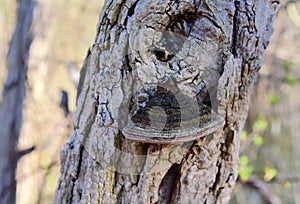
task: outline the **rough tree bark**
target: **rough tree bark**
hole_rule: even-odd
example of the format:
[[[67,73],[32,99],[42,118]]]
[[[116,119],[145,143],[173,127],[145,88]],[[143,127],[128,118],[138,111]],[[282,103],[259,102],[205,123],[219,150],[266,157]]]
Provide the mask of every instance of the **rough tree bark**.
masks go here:
[[[22,156],[32,151],[33,147],[22,151],[17,151],[17,146],[22,124],[22,119],[23,103],[25,96],[25,85],[27,74],[29,51],[33,37],[30,29],[32,23],[34,6],[36,2],[33,0],[24,0],[19,2],[18,14],[17,21],[14,33],[10,43],[7,60],[8,74],[6,82],[3,89],[3,100],[1,104],[0,117],[0,171],[0,203],[7,204],[15,203],[16,199],[16,186],[15,173],[17,166],[18,159]]]
[[[119,0],[115,1],[106,1],[98,23],[98,32],[93,46],[88,53],[81,71],[81,77],[78,89],[77,108],[74,118],[75,131],[61,153],[61,175],[58,184],[54,203],[224,203],[228,203],[236,181],[239,157],[239,136],[247,116],[250,93],[260,67],[263,53],[267,46],[272,32],[272,24],[279,2],[271,0],[227,1],[218,0],[214,1],[136,1]],[[151,144],[129,140],[122,133],[127,118],[133,116],[138,106],[143,107],[143,102],[149,98],[137,98],[146,93],[152,95],[153,84],[163,84],[171,78],[175,87],[199,102],[208,105],[224,118],[225,124],[223,128],[216,129],[215,133],[205,135],[193,141],[171,144]],[[179,45],[169,52],[170,45]],[[124,113],[124,106],[130,110]]]

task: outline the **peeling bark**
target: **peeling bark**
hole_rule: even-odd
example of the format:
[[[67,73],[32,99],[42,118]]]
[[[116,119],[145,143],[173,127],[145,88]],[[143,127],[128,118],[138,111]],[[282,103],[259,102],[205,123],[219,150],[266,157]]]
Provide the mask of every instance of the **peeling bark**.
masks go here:
[[[55,203],[224,203],[228,203],[236,181],[239,157],[239,136],[247,116],[250,93],[260,67],[262,56],[272,33],[272,24],[279,2],[267,0],[237,1],[233,2],[213,1],[121,1],[107,1],[100,16],[94,45],[88,53],[81,71],[81,77],[78,88],[77,109],[74,116],[75,130],[70,142],[66,144],[61,154],[61,173],[56,192]],[[188,96],[212,108],[225,120],[225,126],[212,134],[208,134],[189,142],[169,144],[151,144],[129,140],[122,135],[122,130],[137,111],[138,107],[144,107],[148,99],[155,96],[155,86],[167,84],[170,80],[174,82],[176,88]],[[175,86],[167,85],[170,90]]]

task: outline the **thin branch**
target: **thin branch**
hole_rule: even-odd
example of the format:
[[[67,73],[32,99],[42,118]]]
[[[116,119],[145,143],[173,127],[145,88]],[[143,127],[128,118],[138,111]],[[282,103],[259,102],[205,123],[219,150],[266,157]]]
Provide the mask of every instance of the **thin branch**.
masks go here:
[[[281,202],[278,196],[273,193],[268,187],[264,181],[259,179],[260,178],[252,177],[249,180],[245,181],[243,181],[239,180],[239,182],[245,186],[249,187],[253,189],[257,190],[257,191],[263,198],[266,202],[268,204],[281,204]]]

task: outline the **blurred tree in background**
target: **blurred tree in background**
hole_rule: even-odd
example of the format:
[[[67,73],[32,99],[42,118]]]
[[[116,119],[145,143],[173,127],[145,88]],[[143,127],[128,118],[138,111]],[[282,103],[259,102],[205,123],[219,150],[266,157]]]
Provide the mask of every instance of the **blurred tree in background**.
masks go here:
[[[55,0],[50,2],[44,1],[38,1],[35,12],[34,29],[35,37],[31,49],[28,76],[26,101],[25,102],[22,132],[18,147],[20,149],[36,146],[36,150],[19,161],[17,176],[17,203],[52,203],[59,173],[59,151],[67,140],[72,130],[72,124],[69,117],[65,117],[63,112],[59,106],[61,90],[67,91],[69,95],[69,102],[70,112],[74,110],[76,89],[71,79],[73,73],[78,71],[88,46],[92,44],[95,33],[95,29],[100,10],[103,2],[94,0]],[[236,186],[235,192],[232,199],[232,203],[264,203],[262,195],[256,188],[246,183],[257,177],[275,196],[279,197],[282,203],[300,203],[300,197],[300,139],[298,130],[300,126],[300,97],[298,93],[299,88],[300,42],[300,26],[299,21],[300,5],[299,1],[283,1],[281,8],[275,23],[275,31],[265,55],[264,62],[257,84],[253,93],[249,116],[241,141],[240,184]],[[6,57],[10,39],[13,32],[16,18],[16,2],[7,0],[1,0],[0,5],[0,26],[3,32],[0,33],[0,90],[2,90],[6,74]]]
[[[4,87],[2,91],[2,95],[3,97],[1,102],[0,117],[0,130],[1,128],[0,137],[0,156],[1,160],[0,165],[0,193],[1,203],[16,203],[16,172],[18,161],[24,156],[32,152],[35,147],[33,146],[26,149],[17,149],[16,147],[18,143],[22,126],[23,118],[23,107],[26,91],[25,84],[27,80],[27,74],[30,48],[33,37],[31,30],[31,27],[33,19],[33,13],[35,6],[35,1],[29,0],[25,0],[18,3],[17,20],[14,32],[11,39],[7,57],[7,68],[8,72]]]
[[[71,112],[74,108],[75,102],[76,88],[68,73],[78,73],[84,55],[85,55],[88,45],[92,43],[95,33],[97,21],[103,2],[94,0],[89,1],[81,0],[70,1],[59,0],[55,1],[38,1],[36,5],[32,29],[34,34],[34,39],[31,46],[30,53],[27,87],[27,91],[23,114],[23,125],[21,135],[17,149],[25,149],[32,146],[36,146],[36,150],[19,161],[17,175],[17,203],[53,203],[53,197],[59,173],[59,152],[69,136],[72,129],[72,123],[69,117],[65,118],[64,114],[59,105],[61,94],[61,90],[65,90],[69,95],[69,105]],[[1,67],[0,72],[0,90],[2,90],[7,71],[6,70],[6,58],[10,40],[15,26],[17,6],[17,2],[6,0],[0,1],[0,23],[1,29],[7,32],[0,32],[0,63]],[[69,64],[74,65],[70,68]]]

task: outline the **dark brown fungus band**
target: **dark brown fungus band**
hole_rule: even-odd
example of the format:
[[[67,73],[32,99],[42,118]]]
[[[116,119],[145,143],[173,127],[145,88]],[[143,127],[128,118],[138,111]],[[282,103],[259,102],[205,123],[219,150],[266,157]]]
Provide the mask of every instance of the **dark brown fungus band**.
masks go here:
[[[122,131],[125,137],[131,140],[149,143],[172,143],[187,142],[210,134],[223,127],[224,123],[224,119],[217,114],[209,107],[203,104],[199,104],[191,98],[179,92],[175,94],[162,87],[157,87],[157,91],[151,96],[149,98],[146,104],[138,108],[134,115],[132,115],[128,123]]]

